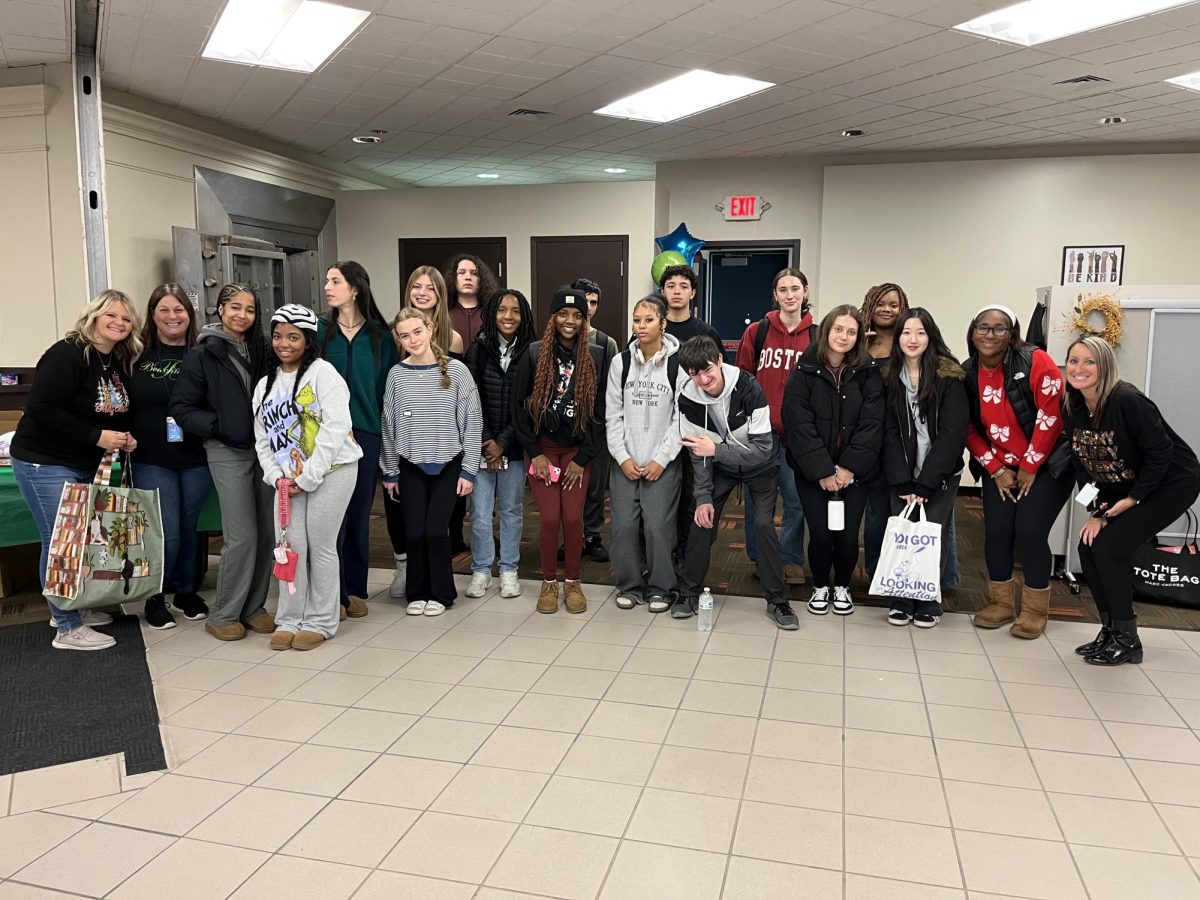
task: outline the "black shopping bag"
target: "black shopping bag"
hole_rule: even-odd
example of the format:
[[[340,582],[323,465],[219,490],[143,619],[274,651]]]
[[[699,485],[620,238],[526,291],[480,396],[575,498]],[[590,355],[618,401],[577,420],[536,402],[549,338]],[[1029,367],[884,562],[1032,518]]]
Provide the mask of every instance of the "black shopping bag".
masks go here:
[[[1143,545],[1135,554],[1133,564],[1133,596],[1136,601],[1200,608],[1200,553],[1197,546],[1197,536],[1200,531],[1200,522],[1189,509],[1184,540],[1181,545],[1164,544],[1159,540]]]

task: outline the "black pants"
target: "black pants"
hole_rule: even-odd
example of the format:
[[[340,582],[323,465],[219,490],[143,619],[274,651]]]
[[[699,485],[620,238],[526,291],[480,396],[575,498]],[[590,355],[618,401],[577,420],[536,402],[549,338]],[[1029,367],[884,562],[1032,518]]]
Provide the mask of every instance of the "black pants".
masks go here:
[[[844,530],[831,532],[828,526],[828,503],[831,495],[818,484],[809,481],[797,472],[796,486],[809,530],[808,559],[814,587],[831,587],[830,572],[833,571],[832,586],[848,587],[858,558],[859,548],[859,530],[868,497],[868,488],[855,482],[841,492],[844,505]]]
[[[336,542],[340,563],[340,600],[343,606],[348,605],[348,595],[365,598],[369,595],[367,584],[369,564],[369,537],[370,515],[379,481],[378,461],[381,445],[381,435],[353,428],[355,439],[363,450],[363,455],[357,463],[357,480]]]
[[[407,552],[407,537],[403,502],[399,500],[394,500],[384,491],[383,501],[387,531],[394,555],[404,559]]]
[[[448,526],[448,532],[451,537],[451,548],[460,550],[466,547],[468,543],[464,540],[463,533],[467,502],[465,497],[457,497],[453,508]]]
[[[583,515],[585,541],[599,538],[604,523],[605,513],[604,500],[609,484],[610,457],[606,445],[602,442],[598,447],[591,464],[591,470]]]
[[[1132,559],[1136,550],[1181,516],[1192,505],[1200,491],[1200,485],[1192,484],[1181,489],[1177,487],[1156,490],[1136,506],[1109,520],[1096,536],[1090,547],[1080,542],[1078,550],[1084,576],[1103,620],[1128,621],[1135,618],[1132,600]]]
[[[936,491],[924,504],[925,520],[942,526],[939,572],[945,573],[952,549],[947,537],[948,533],[947,523],[952,521],[958,488],[961,475],[950,476],[944,489]],[[915,613],[941,614],[941,605],[934,601],[892,597],[890,603],[890,608],[905,611],[911,615]],[[890,499],[891,515],[899,515],[906,504],[893,490]],[[913,515],[917,515],[915,509]]]
[[[989,580],[1003,582],[1012,578],[1015,549],[1022,559],[1025,586],[1034,589],[1048,588],[1053,562],[1047,536],[1070,493],[1073,482],[1070,470],[1055,479],[1043,468],[1037,474],[1030,493],[1018,501],[1004,500],[1000,495],[994,480],[988,476],[983,479],[982,495],[985,531],[985,557]]]
[[[446,465],[438,475],[429,475],[416,466],[401,458],[399,466],[399,489],[404,498],[406,534],[409,553],[407,573],[407,597],[409,601],[435,600],[450,608],[457,596],[453,575],[449,530],[449,522],[457,495],[456,490],[462,459],[461,454]]]

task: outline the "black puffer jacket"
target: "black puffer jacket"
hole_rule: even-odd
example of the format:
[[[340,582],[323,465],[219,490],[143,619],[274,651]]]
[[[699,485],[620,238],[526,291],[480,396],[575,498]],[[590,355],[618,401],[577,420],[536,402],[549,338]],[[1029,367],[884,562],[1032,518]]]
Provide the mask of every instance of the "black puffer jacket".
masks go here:
[[[255,385],[265,374],[268,358],[274,358],[265,337],[256,328],[246,339],[257,344],[251,348],[251,365],[243,362],[233,342],[206,329],[201,334],[199,343],[183,358],[180,374],[171,397],[169,413],[186,432],[240,450],[253,450],[255,445],[251,399]]]
[[[482,441],[494,440],[503,448],[505,456],[510,460],[520,460],[523,455],[523,449],[516,436],[513,418],[512,392],[519,360],[525,350],[524,346],[515,348],[506,373],[501,367],[498,348],[487,344],[481,330],[466,350],[465,363],[475,382],[479,393],[483,419]]]
[[[884,475],[895,493],[902,495],[914,493],[927,499],[943,487],[947,480],[962,471],[969,415],[965,371],[952,359],[943,357],[939,360],[933,402],[927,424],[931,445],[918,476],[914,479],[913,474],[917,456],[917,434],[914,420],[903,387],[898,391],[887,390],[885,406],[885,438],[883,446]]]
[[[839,387],[813,344],[805,350],[788,380],[783,396],[782,417],[788,462],[800,477],[812,483],[834,474],[835,464],[853,472],[857,483],[867,483],[878,473],[883,431],[883,386],[876,361],[870,358],[858,368],[844,370]]]

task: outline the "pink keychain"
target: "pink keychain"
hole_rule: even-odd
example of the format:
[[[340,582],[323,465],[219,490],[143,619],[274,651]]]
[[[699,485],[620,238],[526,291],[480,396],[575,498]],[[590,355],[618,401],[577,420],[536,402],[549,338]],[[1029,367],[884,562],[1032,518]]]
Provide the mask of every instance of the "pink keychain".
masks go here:
[[[290,495],[288,491],[288,479],[281,479],[277,481],[278,514],[281,533],[274,550],[273,576],[287,584],[290,594],[296,594],[295,579],[299,554],[292,550],[287,539],[287,529],[290,518]]]

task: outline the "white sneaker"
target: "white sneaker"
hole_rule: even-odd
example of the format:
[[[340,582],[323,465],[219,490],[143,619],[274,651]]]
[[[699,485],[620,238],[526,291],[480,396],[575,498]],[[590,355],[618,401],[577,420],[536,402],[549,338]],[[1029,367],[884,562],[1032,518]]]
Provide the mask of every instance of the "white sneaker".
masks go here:
[[[105,626],[111,624],[113,620],[112,616],[101,611],[95,610],[80,610],[82,625],[91,628]],[[52,613],[49,619],[49,623],[51,627],[57,627],[57,623]]]
[[[834,613],[840,615],[848,615],[853,614],[855,607],[848,587],[840,586],[834,587],[834,596],[832,604]]]
[[[51,645],[57,649],[90,651],[106,649],[115,646],[116,642],[112,637],[93,630],[85,625],[64,634],[57,634]]]
[[[500,573],[500,596],[504,598],[514,598],[520,596],[522,592],[522,587],[519,580],[517,571],[502,570]]]
[[[407,614],[415,616],[423,615],[427,605],[426,601],[412,601],[407,604]]]
[[[392,599],[401,600],[405,598],[406,594],[406,579],[407,561],[397,561],[395,571],[392,582],[389,589],[389,595]]]
[[[829,587],[815,587],[807,605],[808,611],[815,615],[823,615],[828,613],[829,609]]]
[[[429,617],[441,615],[446,609],[446,607],[438,601],[431,600],[426,603],[423,615]]]
[[[492,582],[492,578],[489,572],[482,571],[478,571],[473,573],[471,581],[465,592],[467,598],[478,598],[483,597],[490,587]]]

